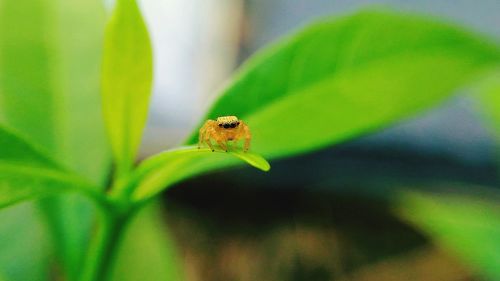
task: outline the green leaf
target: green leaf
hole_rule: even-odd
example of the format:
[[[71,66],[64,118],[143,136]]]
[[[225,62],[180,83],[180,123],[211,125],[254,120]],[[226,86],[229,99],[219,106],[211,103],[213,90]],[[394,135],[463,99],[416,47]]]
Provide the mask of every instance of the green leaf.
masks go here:
[[[0,149],[0,209],[31,199],[38,199],[69,192],[79,192],[100,201],[104,200],[103,195],[96,191],[94,186],[84,179],[65,170],[38,150],[31,145],[14,134],[0,127],[0,147],[9,149]],[[67,248],[63,247],[69,251],[75,251],[76,247]],[[74,243],[76,236],[67,239]],[[9,236],[9,233],[2,233],[2,237]],[[70,220],[64,221],[68,224]],[[66,216],[67,219],[72,217]]]
[[[101,61],[105,18],[105,10],[101,0],[81,0],[59,1],[44,0],[44,6],[54,6],[47,16],[54,20],[50,23],[54,30],[46,33],[50,39],[48,46],[50,51],[46,55],[55,60],[49,60],[52,84],[51,96],[45,98],[52,100],[54,110],[53,112],[54,129],[52,133],[55,150],[54,154],[58,161],[88,178],[94,184],[102,187],[106,183],[110,168],[110,152],[105,134],[101,103],[100,88]],[[87,248],[95,210],[91,202],[77,194],[66,194],[62,197],[43,201],[43,209],[47,216],[49,227],[53,234],[53,238],[63,273],[69,280],[77,280],[84,254]],[[44,117],[34,116],[38,120]],[[35,107],[27,107],[31,110]]]
[[[500,225],[500,208],[499,201],[491,201],[492,198],[500,198],[492,195],[489,199],[453,194],[441,194],[405,193],[399,201],[397,211],[401,216],[419,228],[433,239],[447,248],[454,253],[484,277],[493,280],[500,280]]]
[[[2,208],[28,199],[39,198],[68,191],[81,189],[84,192],[91,192],[91,185],[77,176],[73,175],[61,168],[54,162],[34,148],[25,141],[10,132],[0,128],[0,146],[9,149],[0,149],[0,208]]]
[[[147,29],[135,0],[118,0],[112,16],[108,23],[105,34],[105,44],[104,49],[102,87],[103,107],[107,129],[117,167],[117,174],[120,175],[129,171],[133,164],[141,139],[147,116],[152,83],[152,52]]]
[[[54,116],[44,113],[53,111],[55,106],[51,95],[50,80],[51,68],[46,55],[49,51],[49,41],[46,35],[49,30],[48,16],[51,12],[52,6],[47,4],[42,0],[0,1],[0,8],[0,119],[4,122],[26,134],[32,135],[37,142],[48,149],[55,149],[51,134],[55,126]],[[30,109],[34,110],[28,114],[25,112]],[[37,104],[36,110],[32,104]]]
[[[45,168],[60,169],[59,165],[30,144],[14,133],[0,127],[0,148],[0,165],[7,163],[11,163],[28,166]]]
[[[138,280],[145,281],[180,281],[185,279],[182,276],[182,268],[180,264],[181,260],[176,248],[176,245],[171,236],[168,230],[165,222],[164,213],[160,206],[159,201],[154,204],[149,205],[144,208],[135,216],[127,229],[121,246],[118,252],[112,280],[121,281],[134,281]]]
[[[16,205],[7,209],[3,209],[0,213],[0,231],[2,239],[0,239],[0,247],[3,254],[0,255],[0,270],[6,281],[23,281],[27,280],[40,281],[49,280],[50,248],[48,236],[48,232],[39,215],[39,210],[34,204],[28,203]]]
[[[60,162],[91,180],[96,185],[104,186],[107,181],[111,165],[111,154],[105,132],[101,102],[100,87],[101,63],[104,27],[105,23],[105,11],[101,0],[72,0],[68,1],[57,1],[56,30],[51,38],[50,47],[57,43],[57,48],[47,55],[56,57],[57,62],[50,62],[55,69],[51,79],[57,81],[53,87],[53,99],[56,106],[53,118],[57,125],[56,129],[52,134],[56,149],[55,158]],[[33,104],[30,104],[29,110],[33,110]]]
[[[95,185],[103,185],[109,172],[110,164],[110,154],[105,135],[100,96],[100,67],[105,15],[102,0],[72,0],[64,1],[42,0],[22,0],[10,1],[0,0],[0,122],[14,128],[33,143],[41,147],[60,163],[86,177]],[[82,202],[81,196],[65,196],[64,200],[52,198],[43,202],[44,213],[48,213],[50,225],[49,229],[54,232],[54,240],[62,265],[62,271],[66,271],[67,279],[73,279],[80,267],[79,260],[86,248],[92,221],[92,205],[87,202]],[[9,236],[8,229],[3,229],[0,236]],[[21,247],[29,244],[15,243]]]
[[[232,165],[240,160],[263,171],[268,171],[270,167],[269,163],[259,155],[248,152],[242,152],[236,151],[232,152],[212,151],[206,148],[199,149],[195,147],[185,147],[163,152],[143,161],[128,180],[126,188],[131,192],[132,199],[136,201],[140,201],[148,199],[174,184],[184,179],[210,171]]]
[[[486,69],[498,64],[500,60],[499,47],[476,35],[452,26],[417,16],[392,14],[387,12],[362,12],[347,17],[320,21],[260,52],[243,65],[206,117],[211,119],[225,115],[235,115],[247,122],[253,133],[252,148],[267,158],[282,157],[319,149],[380,128],[401,120],[437,104],[450,96],[453,91],[479,75]],[[196,143],[195,132],[187,143]]]
[[[49,169],[19,165],[15,165],[0,163],[0,209],[16,203],[31,199],[37,199],[62,193],[72,191],[83,191],[87,194],[95,194],[89,191],[92,186],[78,177],[59,170]]]
[[[40,0],[0,1],[0,122],[14,128],[34,143],[44,148],[53,158],[84,175],[97,184],[102,182],[107,173],[109,162],[109,155],[105,140],[99,92],[99,64],[104,15],[104,11],[100,0],[80,0],[62,1]]]
[[[495,137],[500,141],[500,69],[493,72],[479,83],[476,88],[477,92],[478,92],[476,96],[480,101],[479,105],[485,122],[491,129]]]

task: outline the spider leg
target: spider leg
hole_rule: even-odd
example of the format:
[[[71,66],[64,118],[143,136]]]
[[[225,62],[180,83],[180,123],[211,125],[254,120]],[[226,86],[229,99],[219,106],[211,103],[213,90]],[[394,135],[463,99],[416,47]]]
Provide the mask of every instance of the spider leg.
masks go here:
[[[240,141],[242,137],[242,131],[240,130],[236,135],[232,141],[232,145],[231,147],[239,148]]]
[[[213,152],[215,151],[213,146],[212,143],[212,139],[214,136],[214,132],[213,128],[206,128],[203,135],[203,140],[208,146],[212,151]]]
[[[203,143],[205,132],[206,130],[204,126],[201,129],[200,127],[199,134],[198,149],[202,148],[201,147],[202,142]]]
[[[212,144],[211,139],[209,135],[205,136],[204,142],[208,145],[212,152],[214,152],[215,151]]]
[[[248,125],[241,121],[242,125],[243,133],[245,141],[244,146],[244,152],[246,152],[249,150],[250,146],[250,142],[252,137]]]
[[[216,139],[216,140],[218,144],[224,151],[228,152],[227,144],[224,141],[220,139]]]
[[[199,150],[201,148],[201,144],[205,141],[206,143],[206,136],[210,134],[213,126],[212,126],[214,121],[212,120],[207,120],[199,130],[199,135],[198,148]]]
[[[247,152],[249,150],[250,146],[251,137],[246,137],[245,139],[244,148],[244,152]]]

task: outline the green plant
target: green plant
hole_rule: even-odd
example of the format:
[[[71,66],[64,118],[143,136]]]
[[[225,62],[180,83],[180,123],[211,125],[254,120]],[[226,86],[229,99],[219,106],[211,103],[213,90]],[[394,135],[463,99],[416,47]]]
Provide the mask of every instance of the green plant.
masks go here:
[[[101,75],[94,63],[100,59],[99,36],[86,40],[70,37],[78,34],[64,30],[66,24],[49,34],[64,41],[54,49],[51,36],[42,35],[52,26],[45,21],[54,13],[62,22],[83,20],[77,13],[93,13],[100,10],[100,22],[83,24],[86,34],[92,34],[103,26],[102,9],[96,0],[61,4],[48,1],[5,1],[0,15],[1,27],[20,21],[12,16],[16,10],[30,14],[34,20],[19,26],[23,33],[7,28],[0,30],[0,106],[1,110],[0,145],[0,207],[6,207],[26,200],[59,195],[55,198],[45,199],[39,207],[46,214],[64,276],[70,280],[106,280],[109,276],[120,240],[132,216],[156,195],[179,181],[218,169],[228,168],[245,162],[266,172],[270,167],[264,158],[252,152],[213,152],[191,146],[177,148],[157,154],[135,165],[136,158],[148,110],[152,76],[152,54],[148,33],[135,0],[118,0],[106,27]],[[438,104],[453,94],[454,90],[479,78],[500,64],[500,47],[486,39],[456,27],[413,15],[401,15],[385,12],[361,12],[344,18],[322,20],[282,40],[261,52],[244,64],[205,117],[212,118],[223,115],[236,115],[246,121],[255,134],[251,149],[269,159],[291,156],[316,150],[393,124]],[[99,210],[98,230],[92,231],[94,212],[92,206]],[[102,120],[99,106],[99,75],[102,80]],[[192,146],[196,141],[196,128],[186,143]],[[485,275],[498,276],[498,270],[488,268]],[[423,201],[415,201],[415,208],[427,208]],[[426,221],[413,220],[426,229]],[[88,42],[86,47],[73,42]],[[78,195],[60,195],[69,191]],[[88,253],[86,249],[89,237],[91,241]],[[28,50],[29,57],[19,46]],[[114,168],[111,173],[110,157]],[[482,252],[475,252],[480,259]],[[478,269],[485,263],[477,263]]]

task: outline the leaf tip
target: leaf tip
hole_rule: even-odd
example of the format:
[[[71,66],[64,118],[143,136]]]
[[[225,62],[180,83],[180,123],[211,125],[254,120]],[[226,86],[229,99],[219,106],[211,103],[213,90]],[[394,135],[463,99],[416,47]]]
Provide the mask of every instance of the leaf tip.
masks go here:
[[[261,156],[260,155],[249,152],[231,152],[233,155],[248,163],[250,165],[256,168],[265,172],[269,171],[271,167],[268,161]]]
[[[269,162],[263,158],[263,165],[260,167],[258,168],[265,172],[268,172],[269,171],[271,167]]]

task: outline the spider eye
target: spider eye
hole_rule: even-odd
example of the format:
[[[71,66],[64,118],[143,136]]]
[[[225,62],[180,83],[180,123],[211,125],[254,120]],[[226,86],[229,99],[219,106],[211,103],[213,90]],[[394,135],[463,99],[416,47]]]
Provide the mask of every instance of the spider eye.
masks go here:
[[[226,128],[226,129],[230,127],[230,124],[224,124],[224,128]]]
[[[231,128],[235,128],[236,127],[236,123],[232,123],[230,126]]]
[[[220,127],[224,126],[222,124],[218,124],[219,128]]]

